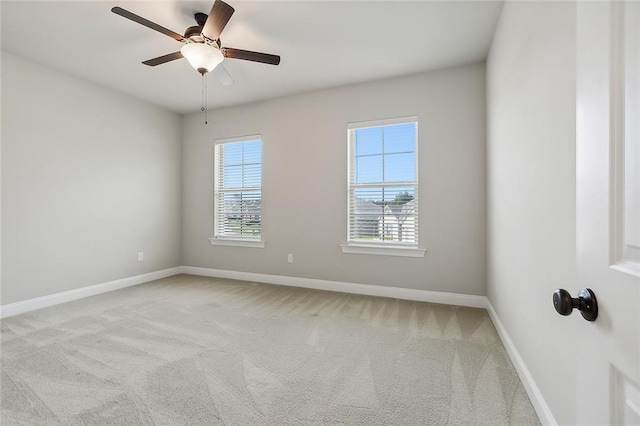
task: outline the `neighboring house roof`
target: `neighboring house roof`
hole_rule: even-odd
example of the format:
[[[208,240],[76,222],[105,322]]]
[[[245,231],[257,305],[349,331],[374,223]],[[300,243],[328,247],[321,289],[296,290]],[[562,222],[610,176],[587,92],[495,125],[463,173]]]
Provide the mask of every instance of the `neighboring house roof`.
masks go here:
[[[377,220],[383,211],[381,206],[377,205],[372,201],[356,198],[355,201],[355,214],[358,220],[369,220],[373,221]]]
[[[384,209],[384,214],[387,215],[391,214],[395,216],[396,216],[397,219],[400,214],[402,209],[402,205],[386,205]]]
[[[415,213],[415,202],[416,201],[412,200],[403,205],[401,210],[400,215],[398,218],[399,222],[404,222],[407,218],[412,217]]]
[[[392,215],[396,218],[399,223],[404,222],[408,217],[413,215],[415,210],[415,204],[414,200],[413,200],[401,205],[386,205],[383,211],[385,216]]]

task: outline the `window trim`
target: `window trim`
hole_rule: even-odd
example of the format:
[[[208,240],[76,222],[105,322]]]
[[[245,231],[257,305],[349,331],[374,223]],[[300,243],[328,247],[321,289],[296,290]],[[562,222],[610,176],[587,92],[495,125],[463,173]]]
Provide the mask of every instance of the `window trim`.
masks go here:
[[[235,239],[231,238],[219,237],[212,237],[214,238],[209,238],[210,244],[214,246],[227,246],[238,247],[261,248],[265,248],[266,243],[262,240]]]
[[[347,254],[354,254],[377,255],[388,256],[411,257],[424,257],[427,250],[416,246],[401,246],[395,245],[383,246],[379,244],[366,244],[349,243],[345,244],[341,244],[342,253]]]
[[[419,230],[419,212],[416,222],[416,243],[388,242],[377,241],[370,243],[362,241],[350,241],[351,227],[351,202],[353,155],[354,144],[350,136],[351,131],[367,128],[390,126],[390,125],[414,123],[416,127],[415,140],[415,182],[396,182],[390,183],[391,187],[405,184],[415,185],[416,189],[414,198],[419,209],[419,151],[419,134],[418,117],[415,115],[392,118],[352,122],[347,123],[347,222],[346,243],[340,245],[343,254],[360,254],[394,256],[413,257],[424,257],[427,249],[420,247]]]
[[[258,140],[260,141],[260,158],[261,174],[260,197],[261,202],[260,213],[262,219],[262,209],[263,189],[262,181],[263,179],[264,141],[261,134],[251,134],[249,135],[225,138],[215,138],[213,144],[213,205],[213,237],[209,238],[210,244],[214,246],[228,246],[239,247],[264,248],[266,244],[263,238],[263,231],[262,220],[260,224],[260,234],[258,238],[247,236],[248,237],[221,235],[217,235],[218,227],[217,221],[218,205],[217,199],[218,191],[218,174],[216,152],[217,146],[230,143],[247,142]]]

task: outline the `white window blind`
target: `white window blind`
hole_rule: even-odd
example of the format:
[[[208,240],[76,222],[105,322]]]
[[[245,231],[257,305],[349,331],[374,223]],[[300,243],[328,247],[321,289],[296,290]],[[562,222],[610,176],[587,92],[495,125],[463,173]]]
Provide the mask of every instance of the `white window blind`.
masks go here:
[[[262,179],[262,143],[259,135],[250,137],[216,140],[214,158],[215,167],[214,214],[214,220],[215,238],[250,240],[261,240],[262,213],[261,205],[262,197],[261,183]]]
[[[362,123],[349,123],[348,128],[349,161],[348,180],[348,243],[407,246],[415,247],[418,243],[418,210],[417,117],[406,117],[401,119],[384,120]]]

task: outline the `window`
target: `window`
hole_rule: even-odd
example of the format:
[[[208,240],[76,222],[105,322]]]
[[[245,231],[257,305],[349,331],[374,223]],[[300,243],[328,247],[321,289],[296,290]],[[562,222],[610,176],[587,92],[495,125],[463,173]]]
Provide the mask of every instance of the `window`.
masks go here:
[[[418,219],[417,116],[397,119],[376,121],[361,123],[349,123],[348,129],[349,164],[348,177],[348,244],[342,248],[344,253],[386,254],[395,255],[424,256],[424,250],[418,248]],[[353,247],[369,247],[373,250],[354,250]],[[383,246],[384,251],[374,249]]]
[[[261,188],[262,176],[262,143],[260,136],[215,140],[214,167],[215,182],[214,187],[214,238],[210,239],[212,244],[231,245],[241,245],[257,247],[265,247],[261,240],[262,230],[262,192]]]

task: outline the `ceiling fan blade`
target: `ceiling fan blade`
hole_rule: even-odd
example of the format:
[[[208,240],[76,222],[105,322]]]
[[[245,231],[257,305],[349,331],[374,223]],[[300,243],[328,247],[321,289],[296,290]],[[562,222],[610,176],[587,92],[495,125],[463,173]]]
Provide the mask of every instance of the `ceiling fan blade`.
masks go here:
[[[111,9],[112,12],[116,14],[131,20],[168,36],[178,41],[183,42],[185,41],[183,36],[177,33],[159,25],[140,16],[126,10],[122,8],[116,6]]]
[[[221,49],[225,57],[229,58],[247,60],[257,62],[274,65],[278,65],[280,62],[280,56],[276,55],[250,51],[232,48],[225,48],[227,47]]]
[[[221,85],[224,86],[229,86],[233,84],[234,82],[233,78],[231,76],[223,65],[224,64],[219,64],[213,71],[213,72],[218,79]]]
[[[233,14],[235,9],[221,0],[215,0],[211,10],[205,23],[202,31],[202,35],[211,40],[218,40],[222,32]]]
[[[183,58],[183,56],[179,50],[178,52],[176,52],[165,55],[148,60],[141,62],[144,64],[150,66],[155,66],[159,65],[175,60],[182,58]]]

